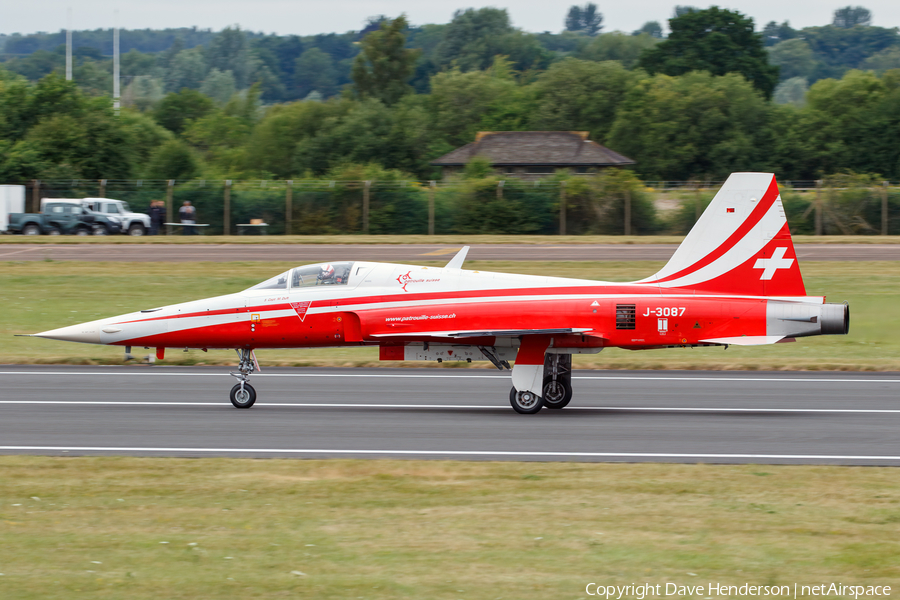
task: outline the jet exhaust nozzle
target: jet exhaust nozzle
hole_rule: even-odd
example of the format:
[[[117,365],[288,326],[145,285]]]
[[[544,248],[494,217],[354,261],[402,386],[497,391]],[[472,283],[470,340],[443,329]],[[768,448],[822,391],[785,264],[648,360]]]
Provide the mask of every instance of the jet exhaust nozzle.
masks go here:
[[[824,335],[830,334],[837,335],[844,335],[849,333],[849,305],[846,303],[839,304],[833,303],[827,303],[821,306],[821,333]]]

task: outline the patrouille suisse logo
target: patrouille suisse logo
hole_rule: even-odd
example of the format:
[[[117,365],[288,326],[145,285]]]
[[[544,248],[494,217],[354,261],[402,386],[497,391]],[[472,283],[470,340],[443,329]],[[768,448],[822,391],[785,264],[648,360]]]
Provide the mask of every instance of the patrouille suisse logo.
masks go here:
[[[412,283],[435,283],[440,281],[440,278],[424,278],[416,279],[411,276],[411,271],[409,271],[405,274],[399,275],[396,279],[404,291],[405,292],[409,291],[407,288],[408,285]]]
[[[289,304],[294,309],[301,321],[303,321],[308,310],[311,304],[311,301],[305,301],[301,302],[293,302]]]
[[[407,285],[412,282],[411,271],[409,271],[405,274],[400,275],[397,279],[398,283],[402,286],[402,288],[406,293],[407,289]]]

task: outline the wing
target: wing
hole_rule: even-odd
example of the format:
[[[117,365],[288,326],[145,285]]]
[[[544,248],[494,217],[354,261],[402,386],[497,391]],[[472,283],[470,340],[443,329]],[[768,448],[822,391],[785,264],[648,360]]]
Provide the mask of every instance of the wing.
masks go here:
[[[373,334],[372,338],[419,337],[450,338],[483,337],[515,337],[527,335],[557,335],[579,333],[585,333],[593,330],[587,328],[557,328],[553,329],[532,329],[510,330],[483,330],[423,332],[410,332],[379,334]]]

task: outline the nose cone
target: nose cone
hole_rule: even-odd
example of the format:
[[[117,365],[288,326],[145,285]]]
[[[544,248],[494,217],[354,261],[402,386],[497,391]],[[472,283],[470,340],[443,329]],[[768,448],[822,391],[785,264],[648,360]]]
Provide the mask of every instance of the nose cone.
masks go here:
[[[34,334],[34,337],[65,341],[96,344],[100,344],[100,333],[102,325],[98,322],[88,322],[47,331],[40,333]]]

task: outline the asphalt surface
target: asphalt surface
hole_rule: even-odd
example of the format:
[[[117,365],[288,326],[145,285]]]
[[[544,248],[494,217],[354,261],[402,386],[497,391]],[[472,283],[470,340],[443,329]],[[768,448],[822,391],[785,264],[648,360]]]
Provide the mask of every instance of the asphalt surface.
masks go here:
[[[203,261],[221,262],[240,261],[287,261],[299,264],[343,260],[363,260],[389,262],[412,262],[449,260],[461,246],[416,244],[400,245],[229,244],[164,245],[126,244],[119,245],[94,244],[12,244],[0,246],[0,261],[38,261],[47,259],[61,261],[170,262]],[[677,248],[676,244],[526,245],[472,245],[468,260],[530,261],[623,261],[668,260]],[[797,244],[795,248],[798,258],[802,261],[900,261],[900,244]]]
[[[342,457],[541,461],[591,461],[881,465],[900,466],[900,374],[575,371],[575,397],[568,408],[527,415],[514,414],[508,403],[510,376],[494,371],[463,369],[309,369],[267,368],[251,377],[260,398],[251,410],[233,409],[226,396],[234,381],[223,367],[125,367],[2,366],[0,372],[0,454],[281,457],[308,458]]]

